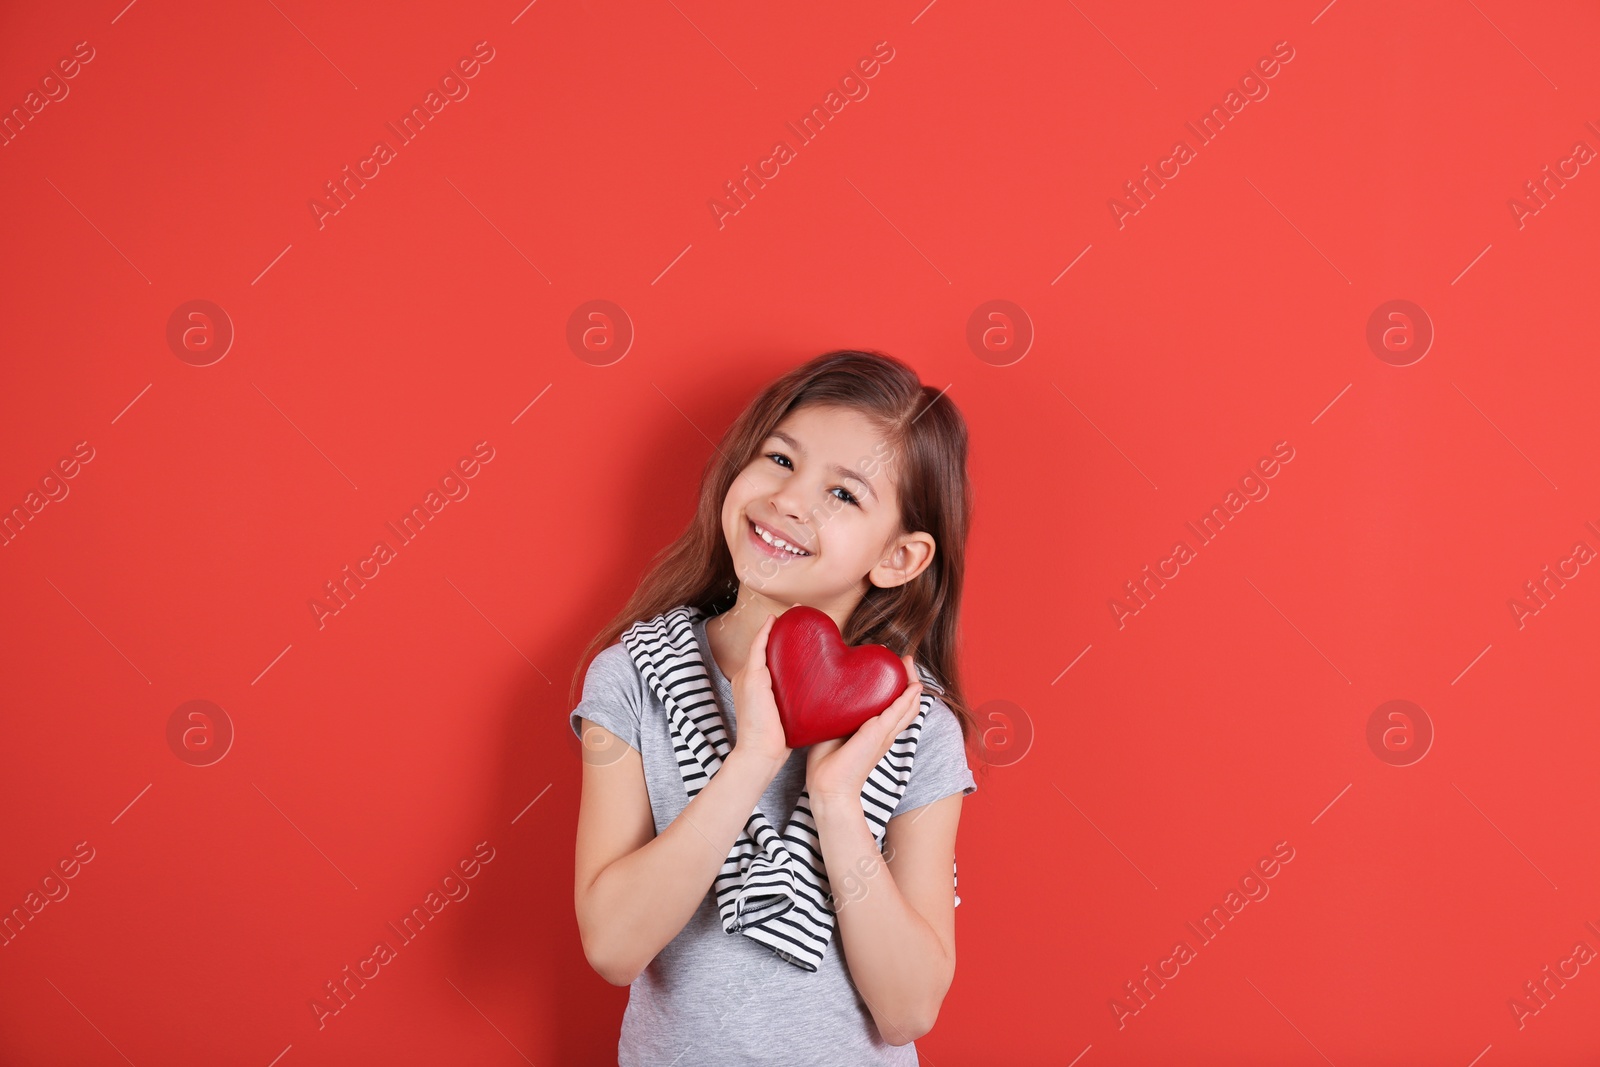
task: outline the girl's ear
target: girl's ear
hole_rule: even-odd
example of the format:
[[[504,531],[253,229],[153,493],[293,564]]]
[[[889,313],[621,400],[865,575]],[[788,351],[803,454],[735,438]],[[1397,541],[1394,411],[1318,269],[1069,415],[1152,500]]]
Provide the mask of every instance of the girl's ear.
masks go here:
[[[932,562],[936,549],[935,542],[931,535],[920,531],[900,535],[894,540],[882,561],[870,571],[868,577],[872,584],[881,588],[892,588],[910,582],[925,570]]]

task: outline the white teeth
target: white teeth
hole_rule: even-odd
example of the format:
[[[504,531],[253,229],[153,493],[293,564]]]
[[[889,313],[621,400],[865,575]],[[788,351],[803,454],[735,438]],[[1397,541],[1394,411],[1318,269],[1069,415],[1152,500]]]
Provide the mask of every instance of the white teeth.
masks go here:
[[[783,540],[773,537],[768,531],[756,524],[752,524],[759,536],[768,543],[786,550],[795,555],[808,555],[810,554],[789,544]]]

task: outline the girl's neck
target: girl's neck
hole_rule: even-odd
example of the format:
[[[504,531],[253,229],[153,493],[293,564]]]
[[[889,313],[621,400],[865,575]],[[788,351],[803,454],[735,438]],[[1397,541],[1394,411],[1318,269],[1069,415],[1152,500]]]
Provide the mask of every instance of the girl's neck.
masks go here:
[[[787,602],[779,601],[741,585],[733,606],[706,621],[707,638],[718,667],[730,681],[743,668],[756,633],[768,615],[779,616],[792,605]],[[842,619],[835,609],[818,605],[819,609],[828,613],[842,633],[852,608],[844,612]]]

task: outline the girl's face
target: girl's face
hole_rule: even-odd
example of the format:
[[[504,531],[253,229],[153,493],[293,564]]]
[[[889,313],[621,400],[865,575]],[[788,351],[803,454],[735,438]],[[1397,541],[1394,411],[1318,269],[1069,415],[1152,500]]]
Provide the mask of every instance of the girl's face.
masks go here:
[[[844,621],[871,585],[891,587],[911,580],[930,563],[936,546],[928,533],[901,531],[892,449],[866,417],[846,407],[809,405],[790,412],[758,447],[757,454],[730,485],[720,514],[723,530],[741,584],[786,607],[803,602]]]

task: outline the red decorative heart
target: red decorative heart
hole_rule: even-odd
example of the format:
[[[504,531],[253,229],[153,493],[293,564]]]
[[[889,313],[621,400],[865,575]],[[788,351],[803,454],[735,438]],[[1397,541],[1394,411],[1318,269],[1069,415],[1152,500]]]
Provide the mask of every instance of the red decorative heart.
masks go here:
[[[798,604],[783,612],[773,624],[767,639],[767,660],[775,701],[789,747],[793,749],[848,735],[892,704],[909,685],[905,664],[884,644],[846,646],[835,622],[821,610]]]

